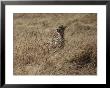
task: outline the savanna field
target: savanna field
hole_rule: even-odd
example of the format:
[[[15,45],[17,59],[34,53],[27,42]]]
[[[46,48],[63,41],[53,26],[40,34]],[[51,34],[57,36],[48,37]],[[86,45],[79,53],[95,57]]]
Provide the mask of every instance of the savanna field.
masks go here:
[[[13,16],[13,44],[13,71],[14,75],[96,75],[97,73],[97,14],[93,13],[14,13]]]

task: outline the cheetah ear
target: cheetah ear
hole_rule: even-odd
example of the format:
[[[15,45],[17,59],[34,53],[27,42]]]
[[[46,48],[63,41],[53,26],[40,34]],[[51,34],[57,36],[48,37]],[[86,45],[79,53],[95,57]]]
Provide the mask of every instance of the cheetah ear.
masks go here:
[[[67,26],[63,26],[63,30],[65,30]]]
[[[59,28],[64,29],[68,26],[66,26],[60,25]]]
[[[64,31],[67,27],[68,26],[64,26]]]
[[[57,28],[65,28],[63,27],[65,26],[61,25]]]

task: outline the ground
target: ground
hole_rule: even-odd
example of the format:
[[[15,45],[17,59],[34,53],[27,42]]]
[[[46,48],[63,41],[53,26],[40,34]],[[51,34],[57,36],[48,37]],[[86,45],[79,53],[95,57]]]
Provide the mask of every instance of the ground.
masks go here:
[[[14,25],[13,30],[13,42],[14,40],[13,48],[14,46],[13,53],[13,71],[14,75],[96,75],[97,73],[97,14],[93,13],[14,13],[13,16],[14,20],[13,25]],[[65,30],[64,31],[64,43],[63,48],[52,48],[53,45],[51,45],[54,33],[56,33],[55,30],[62,25],[66,26]]]

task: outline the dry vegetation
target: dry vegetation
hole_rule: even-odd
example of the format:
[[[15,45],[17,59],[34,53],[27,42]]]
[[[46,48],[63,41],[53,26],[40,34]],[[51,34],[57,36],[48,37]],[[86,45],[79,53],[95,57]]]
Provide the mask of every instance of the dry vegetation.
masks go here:
[[[58,13],[54,14],[50,13],[41,14],[39,13],[33,14],[25,13],[27,14],[21,13],[14,13],[13,18],[14,16],[14,37],[13,35],[14,41],[14,58],[13,62],[14,66],[13,65],[14,71],[14,75],[96,75],[97,71],[97,14],[93,13],[83,13],[79,14],[75,13],[74,14],[68,13]],[[67,26],[64,31],[64,44],[63,48],[52,48],[52,43],[53,35],[57,32],[55,31],[57,28],[61,25]]]

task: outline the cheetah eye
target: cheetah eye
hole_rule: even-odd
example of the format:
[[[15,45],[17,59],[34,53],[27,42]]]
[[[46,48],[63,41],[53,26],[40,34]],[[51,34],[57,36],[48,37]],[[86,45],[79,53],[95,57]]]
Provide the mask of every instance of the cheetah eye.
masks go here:
[[[57,28],[57,32],[60,32],[59,28],[58,30]]]

